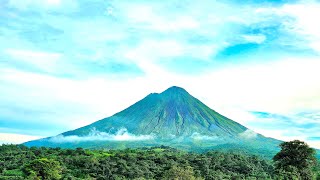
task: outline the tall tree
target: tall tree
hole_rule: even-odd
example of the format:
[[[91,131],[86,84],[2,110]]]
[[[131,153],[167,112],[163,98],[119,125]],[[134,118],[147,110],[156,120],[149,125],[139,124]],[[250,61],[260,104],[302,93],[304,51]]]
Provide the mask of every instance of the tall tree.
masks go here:
[[[42,159],[36,159],[32,161],[23,168],[23,172],[30,178],[34,179],[51,180],[56,180],[61,178],[61,167],[58,161],[53,160],[45,158],[40,158]]]
[[[186,168],[174,166],[172,168],[165,172],[165,179],[172,180],[201,180],[201,178],[199,177],[196,178],[194,175],[194,172],[192,167],[188,166]]]
[[[281,151],[276,154],[273,158],[276,168],[276,172],[282,176],[283,176],[284,172],[289,175],[296,176],[300,179],[303,179],[307,180],[312,179],[313,175],[312,172],[312,168],[316,163],[316,159],[315,155],[316,153],[314,149],[309,147],[305,142],[297,140],[296,140],[288,142],[284,142],[280,144],[281,150]],[[283,177],[283,179],[291,178],[293,177]]]

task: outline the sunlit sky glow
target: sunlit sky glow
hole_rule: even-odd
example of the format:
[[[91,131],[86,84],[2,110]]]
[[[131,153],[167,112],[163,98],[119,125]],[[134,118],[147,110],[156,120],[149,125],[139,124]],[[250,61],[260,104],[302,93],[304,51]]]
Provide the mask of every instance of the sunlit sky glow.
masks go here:
[[[289,1],[283,0],[252,0],[244,1],[228,0],[222,1],[204,0],[200,1],[186,0],[155,1],[141,0],[133,1],[95,0],[0,0],[0,143],[18,143],[37,138],[56,135],[62,132],[83,126],[122,110],[152,92],[160,92],[173,85],[182,87],[213,109],[263,135],[283,140],[299,139],[306,141],[314,147],[320,148],[320,25],[320,0]]]

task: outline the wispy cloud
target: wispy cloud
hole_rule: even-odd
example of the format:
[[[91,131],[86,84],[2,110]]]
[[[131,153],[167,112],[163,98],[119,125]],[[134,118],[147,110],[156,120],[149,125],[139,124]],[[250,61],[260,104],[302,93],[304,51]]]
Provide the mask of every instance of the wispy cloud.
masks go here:
[[[9,55],[12,60],[10,63],[18,64],[22,65],[26,67],[33,68],[47,72],[56,72],[58,67],[59,61],[62,55],[60,53],[40,52],[32,51],[28,50],[14,49],[6,49],[5,52],[8,56]]]
[[[266,136],[275,138],[287,141],[297,139],[305,141],[314,147],[320,148],[320,140],[317,138],[320,134],[320,124],[318,116],[319,112],[314,112],[290,114],[284,115],[265,112],[249,112],[256,116],[246,123],[249,127],[254,129],[262,134]]]
[[[50,10],[59,8],[61,11],[61,9],[66,7],[66,6],[71,9],[78,7],[76,1],[70,0],[28,0],[24,1],[14,0],[8,0],[8,6],[11,7],[16,8],[23,11],[33,10],[40,11],[44,12],[46,10]]]
[[[222,140],[218,138],[220,137],[214,136],[202,135],[199,133],[196,132],[194,133],[189,137],[195,140],[208,141],[215,141]]]
[[[320,5],[318,1],[301,1],[300,3],[294,4],[285,5],[280,9],[280,13],[287,14],[293,17],[294,17],[294,22],[290,24],[289,22],[287,25],[287,29],[292,32],[303,37],[307,42],[307,45],[311,48],[320,53],[320,25],[316,23],[315,24],[314,18],[320,16]]]
[[[253,131],[248,129],[248,130],[245,131],[239,134],[239,136],[245,139],[253,139],[257,137],[257,133]]]
[[[33,136],[20,134],[8,133],[0,133],[0,145],[3,144],[12,144],[10,143],[17,144],[21,143],[31,140],[35,140],[43,137],[39,136]]]
[[[54,142],[57,143],[74,142],[93,141],[133,141],[150,140],[154,138],[154,136],[150,135],[135,135],[128,132],[127,129],[123,128],[121,129],[119,129],[115,134],[111,134],[94,130],[87,136],[74,136],[76,135],[66,136],[60,135],[49,138],[48,141]]]
[[[261,34],[260,35],[258,34],[256,35],[244,35],[242,36],[245,40],[246,41],[249,43],[255,43],[259,44],[263,43],[266,39],[266,36]]]

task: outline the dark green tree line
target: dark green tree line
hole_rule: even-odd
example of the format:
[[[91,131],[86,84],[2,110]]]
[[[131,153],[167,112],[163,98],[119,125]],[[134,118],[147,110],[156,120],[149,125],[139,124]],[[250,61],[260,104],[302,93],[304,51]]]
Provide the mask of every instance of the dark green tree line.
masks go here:
[[[99,180],[108,179],[176,179],[180,180],[189,179],[259,179],[263,180],[268,179],[306,179],[315,178],[319,168],[315,167],[314,151],[303,143],[295,141],[281,144],[282,149],[274,158],[274,163],[270,160],[255,156],[238,153],[233,153],[213,151],[205,153],[190,153],[166,147],[160,147],[137,149],[113,150],[91,150],[79,148],[75,149],[45,148],[46,147],[37,148],[33,147],[29,148],[22,145],[4,145],[0,146],[0,179],[71,179],[95,179]]]

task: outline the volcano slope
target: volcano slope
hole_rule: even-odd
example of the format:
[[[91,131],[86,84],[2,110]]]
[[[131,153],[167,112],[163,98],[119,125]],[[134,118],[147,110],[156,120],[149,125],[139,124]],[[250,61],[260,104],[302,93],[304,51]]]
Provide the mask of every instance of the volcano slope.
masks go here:
[[[25,145],[30,146],[40,146],[70,148],[82,147],[85,148],[102,148],[113,149],[134,148],[158,146],[162,145],[190,151],[202,152],[210,150],[235,151],[244,151],[253,154],[257,154],[269,157],[273,156],[279,149],[278,145],[281,141],[274,139],[265,137],[232,120],[227,118],[213,110],[188,93],[187,91],[179,87],[173,86],[161,93],[152,93],[147,96],[126,109],[109,117],[103,119],[86,126],[52,137],[26,142]]]

